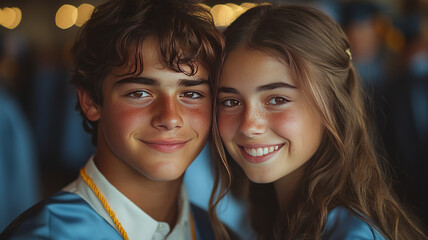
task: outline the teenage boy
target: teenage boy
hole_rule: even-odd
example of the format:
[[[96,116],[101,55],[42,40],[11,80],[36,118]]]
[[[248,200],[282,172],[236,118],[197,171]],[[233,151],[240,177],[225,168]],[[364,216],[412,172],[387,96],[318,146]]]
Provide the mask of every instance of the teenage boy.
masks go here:
[[[78,89],[78,106],[84,119],[84,128],[93,135],[96,152],[82,169],[79,178],[59,192],[22,214],[0,235],[0,239],[184,239],[214,239],[206,211],[189,204],[183,183],[183,175],[186,169],[201,151],[208,138],[211,126],[212,106],[212,82],[223,47],[222,37],[215,27],[209,13],[202,7],[188,1],[178,0],[112,0],[96,8],[91,18],[80,31],[72,51],[75,65],[75,70],[72,82]]]

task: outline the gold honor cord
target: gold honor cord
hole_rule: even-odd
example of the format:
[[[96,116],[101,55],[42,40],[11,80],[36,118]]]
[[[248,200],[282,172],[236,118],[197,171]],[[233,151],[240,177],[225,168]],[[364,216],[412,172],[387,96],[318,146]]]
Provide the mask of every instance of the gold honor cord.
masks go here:
[[[117,228],[120,234],[123,238],[125,240],[129,240],[129,239],[126,232],[119,221],[116,217],[114,211],[112,210],[104,197],[90,177],[86,174],[86,172],[84,168],[80,169],[80,174],[82,178],[92,190],[99,200],[113,221]]]
[[[192,238],[193,240],[197,240],[195,228],[193,215],[191,211],[190,212],[190,218],[191,230]]]
[[[82,178],[92,190],[99,200],[113,221],[124,240],[129,240],[128,236],[125,230],[117,218],[114,212],[110,207],[106,200],[96,185],[92,180],[86,173],[85,169],[83,167],[80,171],[80,174]],[[196,233],[194,223],[193,214],[190,214],[190,220],[191,228],[192,240],[196,240]]]

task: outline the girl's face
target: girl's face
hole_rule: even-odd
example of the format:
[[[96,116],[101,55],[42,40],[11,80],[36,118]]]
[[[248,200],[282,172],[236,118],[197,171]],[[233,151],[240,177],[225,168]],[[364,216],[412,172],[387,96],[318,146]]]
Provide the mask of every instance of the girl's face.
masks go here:
[[[243,169],[250,180],[259,183],[268,183],[276,181],[292,173],[308,161],[315,152],[320,144],[323,130],[319,115],[313,106],[309,103],[302,90],[298,88],[295,80],[290,77],[288,66],[277,59],[258,51],[241,47],[232,51],[228,56],[221,74],[218,99],[219,108],[218,117],[218,126],[221,137],[227,150],[233,158]]]

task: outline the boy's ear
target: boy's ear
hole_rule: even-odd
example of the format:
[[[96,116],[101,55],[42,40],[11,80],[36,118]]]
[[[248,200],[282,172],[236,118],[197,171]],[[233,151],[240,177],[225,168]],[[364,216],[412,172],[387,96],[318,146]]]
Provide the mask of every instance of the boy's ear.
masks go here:
[[[88,92],[81,88],[79,88],[78,91],[78,96],[80,105],[82,110],[86,116],[88,120],[92,121],[96,121],[99,120],[100,116],[100,110],[99,106],[95,103],[91,97]]]

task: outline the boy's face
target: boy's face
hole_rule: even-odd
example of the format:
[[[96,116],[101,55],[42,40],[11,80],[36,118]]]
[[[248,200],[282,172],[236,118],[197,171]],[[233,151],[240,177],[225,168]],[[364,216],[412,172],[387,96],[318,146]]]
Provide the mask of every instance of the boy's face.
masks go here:
[[[208,72],[201,65],[195,76],[190,76],[165,68],[159,61],[157,38],[149,37],[143,43],[142,50],[143,71],[141,75],[131,75],[119,76],[128,73],[130,68],[115,68],[105,80],[103,90],[103,107],[93,106],[98,109],[98,143],[96,156],[100,165],[111,161],[118,172],[122,170],[131,173],[137,173],[151,180],[160,181],[169,181],[179,178],[204,147],[210,131],[212,115],[210,89],[208,82]]]

